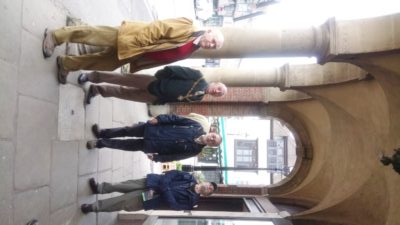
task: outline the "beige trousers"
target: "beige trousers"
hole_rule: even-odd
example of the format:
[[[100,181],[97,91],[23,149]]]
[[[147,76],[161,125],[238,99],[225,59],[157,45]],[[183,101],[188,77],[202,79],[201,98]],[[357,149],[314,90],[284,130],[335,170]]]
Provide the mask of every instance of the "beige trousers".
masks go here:
[[[74,43],[79,43],[102,47],[106,47],[103,51],[91,54],[76,56],[65,56],[61,59],[65,70],[74,71],[82,69],[89,70],[99,70],[112,71],[129,62],[129,59],[119,60],[117,54],[117,49],[118,27],[98,26],[72,26],[70,27],[65,27],[55,30],[53,34],[57,45],[67,42]]]
[[[135,180],[130,180],[119,183],[115,183],[113,184],[105,182],[99,184],[99,192],[103,194],[108,193],[117,192],[124,193],[123,195],[106,199],[100,200],[93,204],[94,211],[101,212],[110,212],[123,210],[128,211],[135,211],[143,209],[143,203],[141,195],[142,192],[147,190],[146,185],[146,178]]]
[[[153,103],[157,98],[157,97],[149,93],[147,87],[152,82],[156,79],[154,76],[147,75],[133,74],[122,75],[118,73],[102,72],[94,71],[94,72],[87,74],[89,81],[95,83],[99,83],[106,82],[104,83],[115,84],[113,85],[91,85],[91,86],[95,95],[99,94],[103,97],[114,97],[126,100],[141,102],[149,103]]]

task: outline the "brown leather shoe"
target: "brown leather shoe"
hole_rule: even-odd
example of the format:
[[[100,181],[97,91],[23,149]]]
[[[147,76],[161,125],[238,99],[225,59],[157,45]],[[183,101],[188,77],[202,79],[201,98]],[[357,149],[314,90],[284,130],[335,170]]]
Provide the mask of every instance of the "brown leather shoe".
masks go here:
[[[56,45],[55,41],[53,37],[53,32],[46,28],[44,32],[44,35],[42,43],[42,51],[44,58],[48,58],[52,56],[54,52]]]
[[[69,71],[65,70],[63,66],[62,59],[61,55],[60,57],[59,55],[57,58],[57,70],[58,68],[57,75],[59,83],[64,84],[66,84],[67,74],[68,76]]]

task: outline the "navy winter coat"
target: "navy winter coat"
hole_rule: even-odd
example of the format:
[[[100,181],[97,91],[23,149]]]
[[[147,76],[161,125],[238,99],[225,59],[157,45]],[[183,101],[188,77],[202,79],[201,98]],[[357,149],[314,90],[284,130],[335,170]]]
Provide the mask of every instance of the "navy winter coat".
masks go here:
[[[193,206],[197,205],[200,195],[191,190],[191,186],[192,186],[198,183],[193,176],[189,173],[175,170],[164,173],[166,175],[152,174],[147,174],[147,188],[152,189],[160,196],[144,202],[144,210],[154,209],[158,209],[162,206],[166,205],[169,209],[178,210],[191,210]]]
[[[181,116],[164,114],[156,117],[158,122],[155,126],[147,122],[144,132],[144,147],[143,151],[146,153],[155,153],[153,160],[157,162],[166,162],[188,158],[195,156],[200,153],[205,145],[196,143],[194,140],[205,133],[201,125],[195,121]]]

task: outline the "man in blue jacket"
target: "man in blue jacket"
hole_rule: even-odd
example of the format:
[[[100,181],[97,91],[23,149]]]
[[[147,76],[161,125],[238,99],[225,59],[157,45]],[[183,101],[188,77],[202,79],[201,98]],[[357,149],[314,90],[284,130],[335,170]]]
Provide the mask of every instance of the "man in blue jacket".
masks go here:
[[[125,127],[105,129],[99,129],[95,123],[92,127],[93,133],[97,140],[87,141],[87,149],[102,148],[104,147],[129,151],[142,151],[147,154],[149,159],[158,162],[168,162],[193,157],[200,153],[205,146],[218,146],[222,141],[221,135],[214,133],[209,133],[210,127],[207,119],[201,115],[193,113],[186,116],[163,114],[151,119],[145,123],[140,123],[129,127]],[[137,137],[134,139],[114,139],[117,137]]]
[[[90,188],[94,194],[102,194],[116,192],[124,193],[123,195],[116,197],[100,200],[94,203],[81,205],[81,211],[86,214],[90,212],[110,212],[122,210],[131,211],[156,209],[189,210],[193,209],[197,204],[200,196],[209,196],[217,189],[217,185],[213,182],[206,182],[198,183],[192,175],[186,172],[171,170],[162,175],[156,174],[148,174],[146,178],[135,180],[129,180],[124,182],[113,184],[105,182],[98,184],[92,177],[89,181]]]

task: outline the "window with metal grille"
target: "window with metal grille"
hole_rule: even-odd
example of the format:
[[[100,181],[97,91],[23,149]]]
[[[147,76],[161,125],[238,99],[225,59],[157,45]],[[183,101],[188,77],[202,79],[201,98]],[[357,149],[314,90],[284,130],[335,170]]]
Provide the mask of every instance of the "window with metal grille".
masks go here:
[[[234,147],[235,153],[235,167],[250,168],[256,168],[258,165],[258,141],[256,140],[242,140],[238,139],[236,140],[235,141]]]

